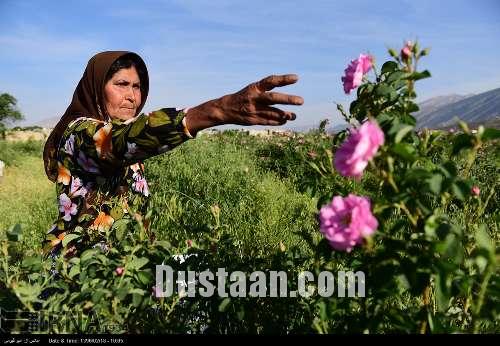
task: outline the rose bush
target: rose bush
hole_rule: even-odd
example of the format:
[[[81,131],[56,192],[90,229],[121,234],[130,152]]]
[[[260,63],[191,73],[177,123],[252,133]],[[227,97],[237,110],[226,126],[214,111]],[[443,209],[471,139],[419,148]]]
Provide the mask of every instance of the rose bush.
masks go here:
[[[173,230],[166,239],[156,239],[145,229],[125,218],[114,222],[105,219],[94,227],[105,233],[111,247],[101,246],[91,249],[68,261],[61,259],[43,261],[36,253],[23,253],[16,245],[23,233],[19,226],[12,227],[1,244],[0,271],[0,303],[4,310],[45,311],[46,332],[119,333],[402,333],[499,332],[500,296],[498,237],[498,166],[485,164],[484,157],[498,152],[499,130],[479,128],[474,133],[462,122],[460,132],[451,133],[433,130],[416,131],[413,113],[417,111],[415,81],[431,76],[429,72],[416,70],[417,63],[429,50],[420,50],[417,42],[408,42],[399,52],[388,50],[393,59],[376,70],[373,57],[363,54],[348,65],[342,80],[345,93],[357,92],[347,111],[337,105],[350,128],[331,136],[325,131],[326,121],[315,132],[272,141],[252,139],[230,132],[217,138],[221,143],[248,150],[253,145],[259,167],[274,173],[317,202],[317,230],[304,229],[301,235],[308,247],[300,248],[277,243],[273,251],[244,251],[241,238],[229,235],[230,226],[218,205],[197,207],[196,211],[211,214],[211,222],[199,225],[190,235]],[[155,265],[164,263],[178,270],[212,270],[223,267],[228,271],[286,271],[289,275],[289,290],[296,290],[296,277],[300,271],[307,270],[317,275],[322,271],[364,271],[366,280],[366,297],[321,297],[272,298],[188,297],[176,295],[162,298],[157,297],[154,277]],[[66,324],[48,323],[53,316],[81,316]],[[70,215],[73,208],[60,197],[60,206]],[[78,228],[76,233],[54,241],[67,242],[84,230]],[[75,194],[84,189],[78,182],[69,182]],[[136,189],[148,190],[138,175]],[[13,323],[8,327],[18,332],[25,326]],[[484,169],[477,172],[477,157]],[[94,164],[82,157],[87,166]]]

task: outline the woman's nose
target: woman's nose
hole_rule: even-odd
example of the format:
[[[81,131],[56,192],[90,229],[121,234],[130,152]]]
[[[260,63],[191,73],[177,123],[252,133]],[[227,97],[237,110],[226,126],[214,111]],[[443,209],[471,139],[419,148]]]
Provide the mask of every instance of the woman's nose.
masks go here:
[[[135,104],[138,100],[137,99],[138,95],[136,95],[136,93],[133,87],[128,87],[125,93],[125,98],[131,102]]]

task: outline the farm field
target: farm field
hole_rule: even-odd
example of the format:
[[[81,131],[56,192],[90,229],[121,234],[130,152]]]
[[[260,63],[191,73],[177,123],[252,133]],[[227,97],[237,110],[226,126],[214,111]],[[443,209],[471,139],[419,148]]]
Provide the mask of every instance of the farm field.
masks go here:
[[[318,257],[318,253],[329,253],[330,270],[353,269],[364,261],[376,259],[358,249],[347,255],[323,244],[317,217],[319,206],[327,202],[319,200],[324,193],[345,195],[348,190],[367,195],[380,193],[369,174],[360,182],[352,182],[337,174],[320,174],[325,168],[323,162],[332,146],[333,136],[318,130],[305,134],[279,135],[263,138],[232,131],[197,138],[172,151],[146,161],[146,172],[152,194],[152,227],[157,241],[166,242],[171,253],[210,252],[207,266],[222,266],[248,272],[273,268],[295,272],[300,268],[320,268],[326,258]],[[388,280],[390,273],[378,272],[379,278],[366,277],[367,285],[376,280],[380,290],[394,289],[394,294],[383,297],[349,299],[345,298],[330,298],[328,303],[322,298],[229,298],[194,299],[183,304],[173,301],[166,303],[170,307],[162,318],[139,322],[136,316],[150,316],[151,312],[137,313],[145,303],[136,303],[134,295],[123,309],[97,310],[99,317],[108,319],[119,326],[118,331],[147,332],[267,333],[352,332],[418,332],[418,321],[401,318],[410,311],[416,315],[424,302],[418,296],[397,286],[383,287],[381,280]],[[57,215],[55,188],[45,177],[41,157],[43,141],[4,142],[0,143],[0,157],[7,165],[0,187],[0,235],[4,245],[4,257],[9,243],[9,273],[20,273],[26,264],[22,260],[40,253],[42,239]],[[480,151],[471,172],[483,198],[489,200],[482,221],[497,250],[500,239],[499,231],[498,145],[491,143]],[[489,283],[494,294],[486,297],[488,314],[477,327],[480,332],[499,332],[498,268]],[[468,204],[449,204],[449,214],[453,221],[467,229],[467,223],[473,211]],[[382,300],[378,306],[392,316],[362,322],[357,326],[368,303],[375,304],[375,299]],[[467,313],[456,309],[455,325],[432,326],[438,330],[468,330],[470,323]],[[435,159],[445,155],[455,134],[441,132],[440,149],[432,153]],[[14,297],[6,291],[6,274],[3,266],[0,303],[15,306]],[[18,223],[22,234],[17,242],[7,242],[7,230]],[[114,294],[107,290],[100,296],[79,300],[96,307],[104,297],[112,298]],[[395,226],[389,217],[385,222],[385,232]],[[457,167],[465,167],[464,156],[456,159]],[[375,243],[382,244],[384,236],[375,234]],[[63,332],[76,330],[70,326],[54,331]],[[32,292],[21,291],[25,298],[37,291],[35,286]],[[196,318],[192,319],[193,311],[205,311]],[[202,262],[185,262],[195,268]],[[84,323],[77,330],[90,331]],[[328,304],[336,304],[336,310],[327,309]],[[63,309],[72,306],[66,301]]]

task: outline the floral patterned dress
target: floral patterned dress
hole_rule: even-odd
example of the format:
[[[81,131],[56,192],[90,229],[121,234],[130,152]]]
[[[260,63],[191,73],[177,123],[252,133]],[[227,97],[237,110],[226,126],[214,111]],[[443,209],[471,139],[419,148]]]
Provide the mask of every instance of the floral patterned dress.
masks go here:
[[[108,247],[105,235],[117,220],[127,217],[142,221],[147,229],[148,225],[143,216],[147,210],[150,191],[144,175],[143,160],[170,150],[191,138],[182,121],[185,115],[184,111],[173,108],[165,108],[146,115],[142,114],[132,119],[125,121],[116,120],[105,122],[90,118],[79,118],[70,123],[60,142],[57,159],[58,163],[57,191],[59,216],[57,220],[47,233],[43,247],[44,255],[53,257],[61,254],[66,258],[71,257],[92,246]]]

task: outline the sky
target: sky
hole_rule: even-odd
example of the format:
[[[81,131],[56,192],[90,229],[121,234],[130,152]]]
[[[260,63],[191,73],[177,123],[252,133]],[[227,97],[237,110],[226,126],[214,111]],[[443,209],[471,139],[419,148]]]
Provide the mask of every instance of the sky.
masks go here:
[[[400,49],[406,40],[418,40],[422,47],[431,47],[430,55],[421,59],[420,68],[430,70],[432,78],[417,83],[418,102],[438,95],[478,93],[500,87],[500,0],[431,0],[405,1],[333,0],[329,1],[309,0],[251,0],[156,0],[108,0],[70,1],[0,0],[0,93],[6,92],[18,98],[18,106],[28,123],[62,115],[69,104],[73,93],[89,59],[98,52],[108,50],[127,50],[137,52],[147,62],[150,78],[150,92],[144,111],[148,112],[163,107],[191,107],[239,90],[251,83],[273,74],[295,73],[300,77],[297,83],[272,90],[302,96],[305,103],[301,106],[277,106],[282,109],[294,111],[298,118],[289,125],[300,126],[314,125],[327,118],[333,126],[343,121],[336,108],[335,102],[347,106],[355,97],[343,92],[341,78],[348,63],[362,52],[374,55],[378,66],[388,59],[387,47]]]

